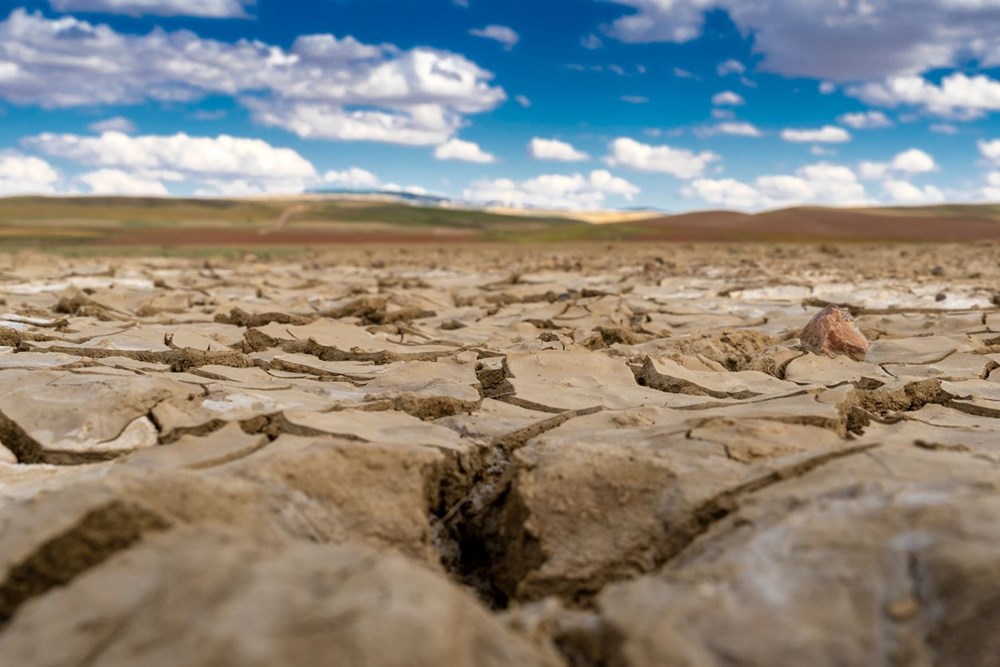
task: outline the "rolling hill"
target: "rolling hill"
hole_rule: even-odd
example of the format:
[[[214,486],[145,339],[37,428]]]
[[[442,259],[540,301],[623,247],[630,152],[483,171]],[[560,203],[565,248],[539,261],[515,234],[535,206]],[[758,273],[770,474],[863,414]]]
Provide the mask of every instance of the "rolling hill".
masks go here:
[[[13,197],[0,199],[0,248],[51,247],[307,246],[358,243],[437,243],[491,241],[529,242],[612,241],[670,242],[947,241],[1000,240],[1000,205],[958,205],[906,208],[875,208],[847,209],[799,207],[754,214],[726,211],[705,211],[670,216],[651,213],[647,218],[633,212],[621,216],[624,221],[589,225],[581,213],[525,210],[482,210],[450,202],[440,205],[420,205],[405,200],[380,197],[306,195],[301,197],[228,199],[107,197]]]

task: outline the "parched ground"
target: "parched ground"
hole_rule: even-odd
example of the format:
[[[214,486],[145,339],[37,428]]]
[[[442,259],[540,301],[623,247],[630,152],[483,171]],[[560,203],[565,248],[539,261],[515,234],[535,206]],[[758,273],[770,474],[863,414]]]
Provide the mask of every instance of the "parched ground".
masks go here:
[[[29,666],[423,666],[460,665],[684,666],[998,665],[1000,615],[1000,246],[606,245],[525,248],[428,244],[306,253],[288,259],[70,258],[25,254],[0,257],[0,664]],[[851,308],[873,346],[863,362],[802,352],[796,335],[829,302]]]

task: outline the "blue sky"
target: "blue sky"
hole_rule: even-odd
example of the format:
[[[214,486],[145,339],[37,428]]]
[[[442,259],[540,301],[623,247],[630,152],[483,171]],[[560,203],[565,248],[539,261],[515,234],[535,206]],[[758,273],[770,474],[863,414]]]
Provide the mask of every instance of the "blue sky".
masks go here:
[[[837,205],[1000,201],[1000,0],[400,0],[36,0],[22,4],[0,1],[0,193],[72,193],[219,195],[298,192],[314,188],[405,188],[487,203],[576,208],[656,207],[673,211],[713,208],[764,209],[806,203]]]

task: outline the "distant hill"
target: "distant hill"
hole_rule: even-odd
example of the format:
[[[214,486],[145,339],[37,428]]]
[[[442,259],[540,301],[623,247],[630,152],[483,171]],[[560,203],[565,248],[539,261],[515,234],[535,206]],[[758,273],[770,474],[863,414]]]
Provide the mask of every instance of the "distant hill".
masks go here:
[[[609,241],[672,242],[887,241],[949,241],[1000,240],[1000,205],[958,205],[906,208],[897,207],[849,209],[802,207],[752,214],[729,211],[704,211],[673,216],[641,211],[585,213],[511,209],[482,210],[439,199],[428,201],[375,192],[229,199],[129,197],[0,197],[0,249],[40,246],[134,246],[163,247],[186,246],[306,246],[359,243],[435,243],[489,241],[532,242]]]
[[[368,242],[417,242],[503,239],[562,230],[567,227],[587,227],[585,223],[545,214],[508,215],[480,210],[421,205],[411,202],[359,196],[305,196],[301,197],[221,199],[133,197],[0,197],[0,243],[9,247],[17,245],[114,245],[118,246],[237,245],[302,245]]]
[[[1000,204],[914,207],[885,207],[850,209],[811,207],[799,207],[761,213],[755,215],[729,211],[708,211],[660,217],[629,224],[634,237],[647,240],[708,241],[810,241],[818,240],[841,241],[962,241],[1000,239]]]

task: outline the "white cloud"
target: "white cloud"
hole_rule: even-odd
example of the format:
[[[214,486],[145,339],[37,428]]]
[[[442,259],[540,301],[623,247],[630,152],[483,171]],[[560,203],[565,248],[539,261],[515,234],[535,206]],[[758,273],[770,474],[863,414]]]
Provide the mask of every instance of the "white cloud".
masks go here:
[[[349,111],[336,105],[318,103],[247,100],[246,104],[253,111],[254,119],[263,124],[286,129],[305,139],[330,139],[350,141],[369,141],[419,146],[439,144],[450,139],[461,125],[461,117],[437,105],[413,106],[405,112],[365,110]]]
[[[525,95],[518,95],[513,99],[523,108],[531,108],[532,104],[531,100]]]
[[[737,116],[734,111],[730,109],[725,109],[715,108],[711,110],[711,114],[712,118],[719,120],[729,120],[733,119]]]
[[[763,136],[762,132],[754,125],[747,122],[723,122],[715,125],[699,127],[695,129],[695,135],[702,137],[707,137],[719,135],[725,135],[757,138]]]
[[[732,91],[724,91],[716,94],[712,97],[712,104],[718,106],[739,106],[745,104],[744,98],[740,95]]]
[[[697,153],[684,149],[674,148],[666,145],[654,146],[641,143],[630,138],[620,137],[611,142],[609,154],[604,161],[611,166],[621,166],[641,171],[667,173],[683,179],[690,179],[701,175],[709,164],[720,159],[718,155],[710,151]]]
[[[815,129],[787,129],[781,132],[781,137],[784,141],[799,143],[841,143],[850,141],[851,137],[850,133],[845,129],[834,126],[828,125],[821,128]]]
[[[588,34],[587,36],[581,39],[581,45],[588,50],[595,50],[600,48],[604,45],[602,41],[596,34]]]
[[[742,74],[746,72],[746,67],[740,62],[734,59],[729,59],[717,65],[717,72],[719,76],[725,76],[729,74]]]
[[[625,42],[640,43],[667,41],[681,43],[693,40],[700,34],[704,21],[704,12],[719,4],[716,0],[612,0],[613,2],[635,8],[636,12],[619,18],[606,29],[609,34]]]
[[[531,139],[528,148],[529,155],[535,159],[560,161],[567,162],[584,161],[589,159],[590,157],[587,153],[580,151],[568,143],[557,140],[545,139],[536,137]]]
[[[713,205],[738,209],[756,209],[765,205],[765,199],[755,187],[733,179],[698,179],[689,184],[684,190],[685,196],[699,199]]]
[[[520,38],[517,32],[509,27],[500,25],[490,25],[480,29],[474,29],[470,31],[471,35],[496,41],[503,45],[505,49],[510,50],[519,42]]]
[[[60,12],[83,13],[87,12],[136,16],[152,15],[157,16],[186,16],[206,18],[244,18],[248,16],[246,8],[254,4],[254,0],[49,0],[52,8]]]
[[[952,135],[956,134],[958,132],[958,128],[952,124],[944,123],[937,123],[939,124],[934,124],[929,127],[930,131],[941,134]]]
[[[902,105],[919,107],[934,115],[951,118],[970,119],[982,117],[985,113],[1000,110],[1000,82],[983,75],[969,76],[959,71],[943,78],[940,84],[934,84],[919,76],[894,77],[880,83],[870,83],[848,89],[850,94],[870,104],[892,108]]]
[[[26,156],[15,153],[0,153],[0,195],[29,194],[43,194],[53,192],[60,178],[58,172],[47,162],[36,157]]]
[[[920,188],[907,181],[899,180],[889,180],[883,183],[883,190],[888,200],[892,202],[915,205],[919,204],[942,203],[945,198],[943,192],[937,187],[930,185]]]
[[[614,176],[606,170],[594,170],[588,176],[581,174],[564,175],[554,174],[544,175],[525,181],[514,181],[510,179],[483,180],[472,183],[463,193],[465,199],[481,203],[492,203],[516,207],[560,208],[571,209],[593,209],[601,207],[608,196],[618,196],[630,201],[640,192],[638,187],[619,177]]]
[[[637,105],[649,103],[649,98],[645,96],[629,95],[623,95],[620,99],[624,102]]]
[[[428,190],[420,186],[411,185],[409,186],[403,186],[393,183],[387,183],[381,189],[387,192],[404,193],[424,196],[429,194]]]
[[[249,39],[230,43],[201,38],[191,32],[155,30],[145,35],[122,34],[109,27],[67,17],[52,20],[18,9],[0,24],[0,61],[15,64],[0,75],[0,96],[16,104],[56,108],[194,101],[213,94],[234,97],[250,109],[256,121],[290,130],[305,138],[364,140],[421,145],[437,145],[454,136],[466,115],[491,110],[507,98],[503,90],[490,84],[493,75],[459,54],[426,48],[403,51],[391,45],[365,45],[350,37],[338,38],[328,34],[299,36],[288,50]]]
[[[136,129],[135,124],[128,118],[118,116],[104,120],[94,122],[88,125],[88,129],[94,132],[99,133],[110,131],[119,132],[127,134],[135,133]]]
[[[815,156],[826,157],[836,155],[837,151],[835,149],[818,145],[810,146],[810,153]]]
[[[258,139],[238,138],[225,135],[214,137],[192,137],[185,134],[131,136],[116,132],[106,132],[98,136],[44,133],[24,140],[25,145],[50,155],[89,166],[126,171],[137,178],[151,180],[184,181],[207,184],[219,191],[239,186],[241,191],[264,192],[299,192],[317,177],[315,167],[295,151],[287,148],[278,148]]]
[[[990,0],[754,0],[612,0],[635,10],[605,27],[608,34],[630,43],[669,41],[686,43],[702,34],[706,10],[724,9],[744,34],[753,34],[755,49],[765,56],[760,68],[788,76],[801,76],[843,81],[857,81],[917,73],[939,67],[952,66],[968,60],[970,55],[990,66],[1000,63],[1000,1]]]
[[[991,140],[980,140],[977,144],[980,154],[985,158],[995,164],[1000,165],[1000,139],[995,139]]]
[[[867,180],[880,180],[892,174],[913,174],[928,173],[936,170],[937,166],[932,156],[919,149],[913,148],[897,154],[888,162],[865,161],[860,163],[859,170],[861,177]]]
[[[695,74],[685,69],[678,67],[674,67],[672,71],[675,77],[679,78],[692,79],[696,79],[698,78]]]
[[[986,179],[987,184],[982,190],[982,195],[985,199],[993,201],[1000,201],[1000,171],[988,173]]]
[[[845,166],[820,163],[799,168],[794,176],[761,176],[755,182],[765,196],[788,202],[817,202],[844,205],[857,203],[864,200],[864,189],[851,169]]]
[[[924,173],[936,170],[937,166],[932,156],[919,149],[913,148],[900,153],[895,156],[890,164],[893,170],[909,173]]]
[[[846,166],[818,163],[800,168],[792,175],[763,175],[750,184],[732,179],[698,179],[689,184],[683,191],[686,197],[699,199],[713,205],[741,209],[756,209],[805,204],[823,204],[839,206],[859,205],[865,203],[865,191],[854,172]]]
[[[884,112],[878,111],[865,111],[867,112],[848,113],[843,115],[838,118],[838,122],[854,129],[874,129],[892,127],[893,123]]]
[[[495,156],[487,152],[483,151],[479,145],[473,142],[457,139],[453,139],[435,148],[434,154],[436,160],[453,160],[476,163],[492,163],[496,161]]]
[[[819,86],[819,92],[824,95],[829,95],[833,93],[837,90],[837,85],[831,82],[821,82]]]
[[[859,164],[859,173],[862,179],[867,180],[880,180],[887,175],[889,168],[888,163],[884,163],[871,161],[864,161]]]
[[[162,182],[152,179],[143,178],[117,169],[102,169],[82,174],[78,180],[87,185],[91,190],[92,194],[135,196],[143,195],[166,196],[170,193]]]
[[[374,173],[358,167],[351,167],[347,169],[339,171],[334,170],[325,172],[322,178],[324,182],[341,188],[350,189],[372,189],[380,187],[380,180]]]

